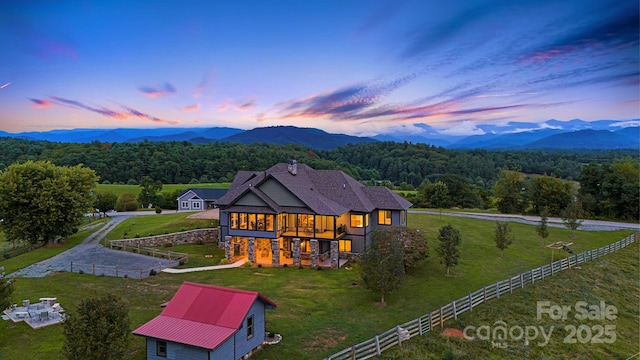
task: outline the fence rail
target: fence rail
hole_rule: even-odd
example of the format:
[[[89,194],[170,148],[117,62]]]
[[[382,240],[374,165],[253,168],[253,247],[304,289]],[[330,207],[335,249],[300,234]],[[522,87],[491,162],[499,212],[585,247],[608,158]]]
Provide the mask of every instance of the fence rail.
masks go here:
[[[506,279],[484,287],[418,318],[397,326],[373,338],[352,346],[329,356],[324,360],[363,360],[378,356],[384,351],[405,341],[415,336],[422,335],[432,330],[438,326],[442,327],[447,320],[455,319],[464,312],[471,311],[477,306],[487,301],[510,293],[515,289],[522,288],[526,285],[540,281],[555,274],[617,251],[637,241],[640,236],[640,232],[636,233],[616,242],[597,249],[588,250],[524,272]]]
[[[131,252],[150,256],[154,257],[165,258],[169,260],[176,260],[182,263],[188,262],[188,253],[177,252],[173,251],[164,251],[160,250],[150,247],[144,247],[139,245],[131,245],[126,242],[114,240],[110,242],[110,248],[114,250],[118,250],[127,251]]]
[[[121,277],[126,278],[141,279],[158,274],[164,267],[159,262],[157,266],[144,268],[127,268],[115,265],[103,265],[92,263],[84,263],[70,262],[68,271],[83,274],[90,274],[100,276]]]

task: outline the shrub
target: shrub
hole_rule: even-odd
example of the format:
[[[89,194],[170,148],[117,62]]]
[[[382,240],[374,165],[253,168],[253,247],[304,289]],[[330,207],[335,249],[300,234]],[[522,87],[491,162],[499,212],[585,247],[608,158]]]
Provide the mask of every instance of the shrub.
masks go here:
[[[81,268],[78,272],[78,274],[84,274],[84,272]]]
[[[156,207],[155,208],[155,213],[157,214],[161,214],[162,212],[162,208],[158,206]]]
[[[244,263],[244,267],[252,267],[253,265],[254,264],[250,261],[247,261]]]
[[[283,264],[283,267],[286,268],[288,267],[288,264],[284,263],[286,264]]]
[[[151,269],[149,273],[150,276],[154,276],[158,274],[157,273],[155,269]]]
[[[299,264],[298,269],[303,269],[303,267],[304,266],[300,265]]]
[[[220,260],[219,263],[220,265],[224,265],[229,264],[229,260],[226,258],[224,258]]]
[[[163,245],[166,249],[167,248],[172,247],[174,245],[170,242],[168,242]]]
[[[322,270],[322,267],[318,266],[317,269],[318,271]]]
[[[116,210],[120,212],[125,211],[134,211],[138,209],[138,204],[135,195],[132,193],[124,193],[119,196],[116,202]]]
[[[107,185],[111,184],[112,183],[108,180],[105,180],[101,183]]]
[[[140,236],[140,234],[138,233],[136,233],[135,238],[139,238]]]
[[[258,268],[262,268],[262,264],[258,264],[258,266],[257,264]]]
[[[180,266],[184,265],[186,262],[185,260],[180,260],[179,263]]]
[[[129,179],[127,182],[127,185],[137,185],[137,181],[133,179]]]

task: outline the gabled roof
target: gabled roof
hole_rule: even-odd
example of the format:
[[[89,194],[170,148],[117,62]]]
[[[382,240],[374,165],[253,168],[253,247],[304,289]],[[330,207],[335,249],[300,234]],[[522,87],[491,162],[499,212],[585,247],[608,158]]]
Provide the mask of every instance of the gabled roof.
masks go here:
[[[217,200],[226,194],[228,189],[208,188],[189,188],[182,191],[178,197],[179,198],[190,192],[194,193],[197,196],[201,199],[207,201],[213,201]]]
[[[254,292],[195,283],[185,282],[169,302],[160,315],[136,329],[133,333],[137,335],[161,339],[208,349],[214,349],[223,343],[239,329],[245,317],[256,300],[263,302],[269,308],[275,308],[276,304],[258,292]]]
[[[297,171],[295,175],[288,171],[288,164],[281,163],[273,166],[265,171],[255,172],[242,171],[238,172],[226,195],[217,200],[220,207],[231,206],[248,191],[264,196],[259,189],[261,184],[268,179],[274,179],[304,203],[314,213],[324,215],[340,215],[350,211],[369,213],[376,209],[405,210],[413,204],[386,187],[371,187],[363,185],[340,170],[316,170],[303,164],[297,164]],[[282,212],[289,209],[280,209],[277,204],[268,204],[277,211]]]

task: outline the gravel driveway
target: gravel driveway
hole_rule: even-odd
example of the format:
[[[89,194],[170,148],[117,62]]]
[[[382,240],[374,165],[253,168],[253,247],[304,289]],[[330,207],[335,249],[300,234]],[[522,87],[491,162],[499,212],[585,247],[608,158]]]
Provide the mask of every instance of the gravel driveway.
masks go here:
[[[53,257],[29,266],[9,275],[11,277],[19,277],[34,278],[43,277],[55,272],[64,271],[82,272],[97,275],[139,278],[148,277],[152,269],[157,272],[165,268],[178,265],[179,262],[105,248],[99,242],[118,224],[132,215],[128,214],[111,215],[110,220],[98,231],[89,236],[80,244]]]

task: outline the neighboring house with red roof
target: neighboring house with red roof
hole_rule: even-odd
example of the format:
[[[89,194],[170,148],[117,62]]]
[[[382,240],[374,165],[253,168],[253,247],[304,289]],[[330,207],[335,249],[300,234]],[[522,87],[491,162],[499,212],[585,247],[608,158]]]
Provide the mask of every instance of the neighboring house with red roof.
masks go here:
[[[412,204],[388,188],[381,186],[366,186],[339,170],[317,170],[293,160],[289,163],[277,164],[265,171],[239,171],[226,194],[217,201],[220,211],[220,240],[226,251],[226,257],[231,261],[235,257],[247,257],[252,263],[278,265],[282,264],[320,266],[327,264],[333,268],[339,267],[341,258],[363,252],[370,243],[372,230],[386,227],[407,225],[407,210]]]
[[[216,207],[215,206],[218,199],[226,194],[227,189],[206,188],[188,188],[180,193],[176,200],[177,200],[177,210],[194,210],[198,211]]]
[[[265,339],[265,309],[276,309],[276,304],[261,293],[188,282],[184,282],[177,292],[158,316],[136,329],[133,333],[146,338],[147,360],[171,359],[237,360],[260,349]]]

